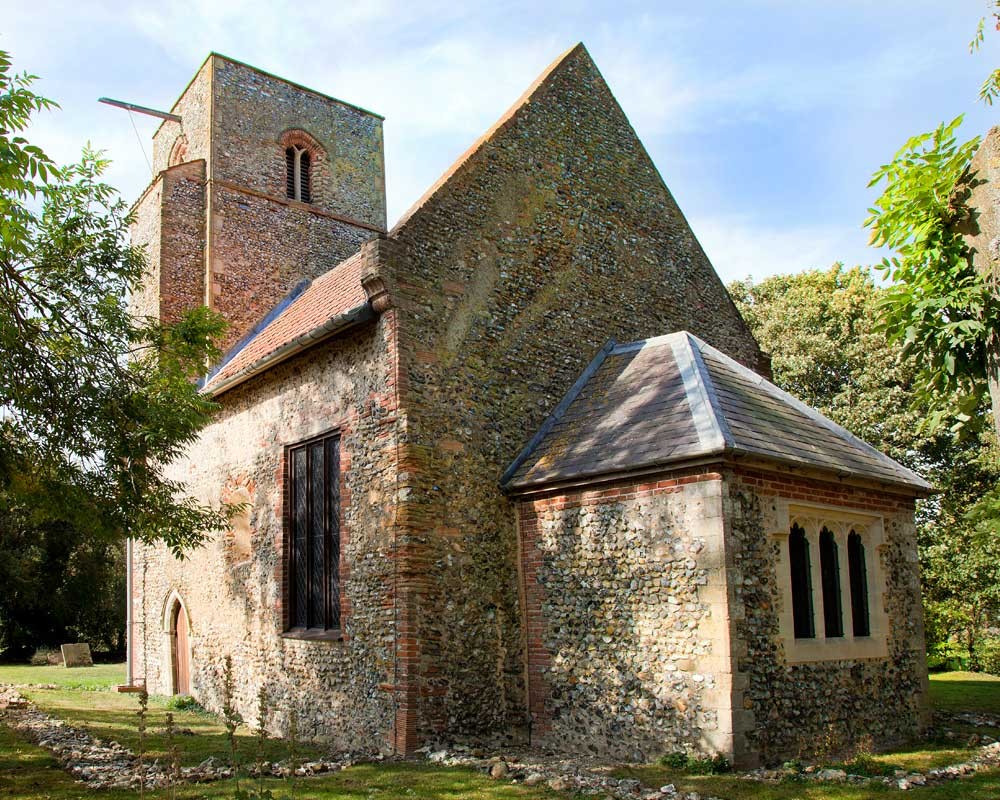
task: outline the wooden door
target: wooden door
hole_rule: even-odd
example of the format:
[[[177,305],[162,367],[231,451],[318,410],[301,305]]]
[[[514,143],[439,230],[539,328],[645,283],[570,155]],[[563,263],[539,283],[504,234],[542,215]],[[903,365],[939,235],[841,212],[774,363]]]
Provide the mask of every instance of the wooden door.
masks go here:
[[[189,633],[187,616],[182,606],[177,602],[174,613],[174,694],[186,695],[190,693]]]

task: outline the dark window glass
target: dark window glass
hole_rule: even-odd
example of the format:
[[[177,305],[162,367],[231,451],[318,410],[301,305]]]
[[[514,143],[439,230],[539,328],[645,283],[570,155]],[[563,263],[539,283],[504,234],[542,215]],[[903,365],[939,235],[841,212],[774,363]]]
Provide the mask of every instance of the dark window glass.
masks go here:
[[[838,547],[832,532],[825,528],[820,533],[819,547],[820,551],[822,587],[823,594],[825,637],[843,637],[843,617],[841,603],[841,596]]]
[[[296,199],[296,183],[295,179],[296,165],[296,152],[294,147],[290,147],[286,149],[286,193],[288,198],[292,199]]]
[[[311,161],[309,152],[305,151],[301,153],[299,166],[300,192],[298,199],[306,203],[311,203]]]
[[[337,629],[340,625],[339,577],[339,438],[334,435],[290,448],[290,499],[292,511],[290,517],[289,578],[288,597],[291,605],[289,618],[293,627],[323,630]]]
[[[870,636],[870,625],[865,550],[860,535],[852,531],[848,538],[849,579],[850,583],[853,632],[854,637]]]
[[[809,545],[803,529],[797,525],[793,525],[789,538],[789,556],[791,572],[793,619],[794,619],[794,638],[815,638],[815,633],[811,581],[811,571]]]
[[[311,203],[311,157],[308,151],[295,145],[286,148],[286,193],[288,198],[308,203]]]
[[[292,507],[293,511],[291,522],[292,534],[290,553],[292,561],[290,570],[291,586],[290,596],[293,600],[291,617],[294,627],[308,627],[307,611],[308,607],[307,576],[308,556],[306,537],[302,534],[308,530],[307,501],[307,455],[305,449],[299,448],[291,452]]]

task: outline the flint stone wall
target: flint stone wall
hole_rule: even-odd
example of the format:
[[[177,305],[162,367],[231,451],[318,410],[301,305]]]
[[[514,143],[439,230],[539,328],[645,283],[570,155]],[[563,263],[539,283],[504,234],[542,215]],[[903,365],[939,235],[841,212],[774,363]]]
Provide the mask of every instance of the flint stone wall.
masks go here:
[[[732,552],[730,578],[733,587],[734,651],[738,652],[737,668],[745,688],[735,722],[738,749],[757,754],[766,763],[840,749],[870,735],[876,747],[889,746],[920,733],[929,722],[927,707],[927,673],[912,498],[881,491],[763,472],[746,472],[727,475],[727,548]],[[770,529],[785,521],[773,519],[776,498],[882,514],[886,544],[867,558],[878,558],[886,581],[885,606],[889,624],[888,657],[790,664],[785,661],[779,633],[779,612],[791,594],[777,584],[778,545]]]
[[[210,57],[203,63],[194,77],[171,108],[171,113],[182,117],[183,123],[164,121],[153,135],[153,170],[156,175],[168,167],[171,154],[178,139],[182,136],[186,139],[186,161],[203,160],[207,163],[211,156],[211,126],[210,117],[211,109],[212,67],[214,59]]]
[[[137,546],[135,557],[135,675],[146,677],[151,693],[168,694],[172,691],[168,600],[175,593],[182,599],[190,620],[192,694],[209,709],[221,710],[224,657],[233,656],[237,710],[246,720],[255,720],[258,688],[267,688],[275,732],[286,733],[290,709],[296,709],[301,735],[331,742],[337,747],[385,749],[392,729],[392,698],[381,686],[391,679],[394,635],[391,529],[395,492],[395,391],[390,365],[393,323],[382,316],[378,322],[280,366],[224,395],[221,411],[184,458],[172,465],[171,476],[185,481],[200,502],[250,499],[251,558],[237,545],[238,529],[213,538],[178,561],[163,547]],[[344,641],[305,641],[282,636],[283,447],[337,427],[341,429],[342,608]]]
[[[693,754],[725,753],[731,757],[731,668],[723,546],[722,481],[717,473],[654,478],[643,484],[622,484],[520,501],[519,510],[527,636],[530,709],[533,718],[532,743],[571,753],[584,753],[647,762],[666,752],[684,751]]]
[[[406,481],[411,490],[403,520],[428,580],[414,588],[421,614],[413,620],[416,643],[410,669],[419,674],[420,690],[413,711],[419,741],[445,735],[525,739],[526,734],[521,627],[518,595],[515,513],[496,487],[503,472],[609,337],[625,342],[687,328],[753,368],[763,364],[760,351],[655,168],[584,48],[578,47],[544,79],[530,101],[512,111],[424,202],[392,231],[385,245],[387,282],[400,311],[400,344],[409,422]]]
[[[286,194],[286,162],[282,135],[291,130],[304,130],[323,148],[322,158],[314,160],[313,205],[320,209],[345,216],[379,229],[385,229],[386,219],[382,127],[380,117],[275,77],[246,65],[216,56],[213,80],[214,154],[212,177],[269,195],[284,198]]]

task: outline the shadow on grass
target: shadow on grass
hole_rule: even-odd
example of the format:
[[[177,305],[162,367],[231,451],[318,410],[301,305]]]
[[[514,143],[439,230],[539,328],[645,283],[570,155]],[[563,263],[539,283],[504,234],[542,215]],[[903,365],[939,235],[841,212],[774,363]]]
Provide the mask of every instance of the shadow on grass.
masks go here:
[[[409,798],[413,800],[540,800],[562,796],[547,789],[526,787],[496,782],[470,770],[411,763],[362,764],[328,776],[297,780],[295,797],[301,800],[360,800]],[[0,798],[17,798],[21,800],[73,800],[98,797],[102,800],[123,800],[137,796],[134,792],[91,790],[73,780],[46,751],[27,742],[0,724]],[[175,796],[184,800],[227,798],[233,797],[234,787],[232,780],[215,783],[179,786]],[[277,798],[290,797],[290,785],[284,781],[274,779],[265,781],[265,786]],[[150,800],[164,800],[170,796],[167,789],[145,793]]]

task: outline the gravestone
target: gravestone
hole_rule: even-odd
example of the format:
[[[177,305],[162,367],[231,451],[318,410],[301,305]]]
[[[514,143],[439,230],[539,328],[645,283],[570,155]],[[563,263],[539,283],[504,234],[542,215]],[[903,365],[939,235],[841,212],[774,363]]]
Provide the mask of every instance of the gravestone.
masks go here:
[[[68,668],[87,666],[93,666],[89,644],[85,643],[76,643],[74,644],[62,644],[61,649],[64,666]]]

